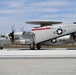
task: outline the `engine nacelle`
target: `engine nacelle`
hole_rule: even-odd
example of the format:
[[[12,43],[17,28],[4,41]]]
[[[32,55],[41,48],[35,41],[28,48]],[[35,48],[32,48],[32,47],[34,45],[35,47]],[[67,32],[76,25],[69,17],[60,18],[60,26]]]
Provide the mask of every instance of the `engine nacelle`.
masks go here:
[[[15,42],[16,44],[25,45],[30,43],[30,39],[26,39],[24,40],[16,40]]]

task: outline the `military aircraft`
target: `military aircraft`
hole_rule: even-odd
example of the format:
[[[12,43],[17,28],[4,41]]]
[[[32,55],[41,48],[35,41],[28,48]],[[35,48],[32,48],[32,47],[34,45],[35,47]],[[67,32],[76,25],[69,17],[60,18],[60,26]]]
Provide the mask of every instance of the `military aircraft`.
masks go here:
[[[75,21],[74,24],[60,25],[56,25],[56,26],[53,24],[60,24],[63,22],[55,21],[29,21],[25,23],[36,25],[40,25],[40,27],[36,27],[32,28],[32,37],[31,38],[32,40],[30,44],[30,49],[35,49],[35,46],[36,44],[36,48],[39,49],[40,49],[42,44],[51,45],[57,45],[57,44],[61,45],[63,42],[63,44],[68,43],[74,43],[76,41],[75,37],[76,29],[76,25]],[[26,34],[23,34],[24,36],[25,39]],[[67,39],[69,40],[66,40]]]
[[[31,46],[30,47],[30,49],[34,50],[36,46],[37,49],[40,49],[41,47],[41,45],[60,45],[74,43],[76,42],[76,23],[72,24],[62,25],[61,23],[63,22],[55,21],[29,21],[25,23],[36,25],[41,25],[38,27],[33,27],[31,32],[25,32],[27,31],[20,32],[16,32],[12,31],[12,32],[8,34],[10,41],[13,43],[23,44]],[[54,25],[56,24],[61,24],[59,25]]]
[[[29,45],[30,45],[30,49],[33,49],[31,50],[35,49],[35,47],[38,49],[42,48],[41,47],[41,45],[60,45],[64,44],[75,43],[76,39],[76,25],[75,21],[74,24],[60,25],[54,25],[56,24],[60,24],[63,22],[55,21],[29,21],[25,23],[36,25],[40,25],[40,27],[36,27],[32,28],[32,31],[31,32],[27,32],[23,31],[22,35],[21,35],[24,40],[25,40],[24,44]],[[12,42],[14,40],[13,38]],[[14,37],[14,34],[13,35]]]

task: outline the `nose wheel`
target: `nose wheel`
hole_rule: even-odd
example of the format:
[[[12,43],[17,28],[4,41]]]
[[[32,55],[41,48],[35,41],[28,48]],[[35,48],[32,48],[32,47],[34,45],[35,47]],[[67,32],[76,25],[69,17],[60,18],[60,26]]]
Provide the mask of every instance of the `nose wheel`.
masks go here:
[[[2,48],[4,47],[0,46],[0,50],[4,49]]]

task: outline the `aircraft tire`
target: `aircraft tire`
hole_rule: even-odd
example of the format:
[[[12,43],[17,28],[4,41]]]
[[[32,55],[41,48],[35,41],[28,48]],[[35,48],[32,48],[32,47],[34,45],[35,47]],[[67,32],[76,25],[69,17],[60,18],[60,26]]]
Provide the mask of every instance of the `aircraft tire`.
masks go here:
[[[1,46],[0,49],[1,50],[4,48]]]
[[[41,46],[42,45],[37,44],[36,48],[39,50],[40,50]]]

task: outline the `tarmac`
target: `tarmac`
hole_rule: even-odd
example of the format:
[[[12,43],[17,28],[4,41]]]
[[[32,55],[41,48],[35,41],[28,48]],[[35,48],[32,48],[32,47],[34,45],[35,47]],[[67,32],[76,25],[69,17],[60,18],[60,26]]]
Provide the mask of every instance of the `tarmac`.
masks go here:
[[[74,48],[69,48],[71,49],[67,48],[44,48],[40,50],[31,50],[27,48],[28,49],[22,48],[5,48],[2,50],[0,50],[0,75],[76,75],[76,49]]]
[[[55,57],[53,58],[63,57],[70,58],[68,57],[75,58],[76,58],[76,52],[75,48],[71,49],[65,48],[46,48],[39,50],[31,50],[28,48],[24,49],[26,48],[6,48],[2,50],[0,50],[0,59],[2,57],[11,58],[9,57],[13,58],[17,57],[15,58],[22,58],[20,57],[25,58],[52,58]]]

